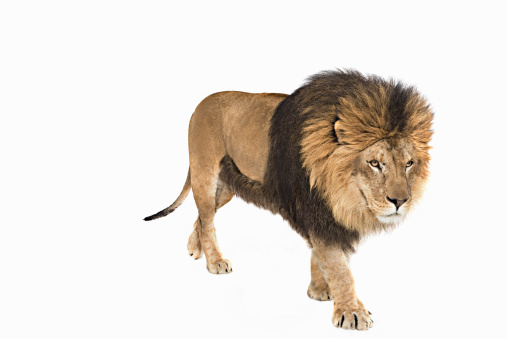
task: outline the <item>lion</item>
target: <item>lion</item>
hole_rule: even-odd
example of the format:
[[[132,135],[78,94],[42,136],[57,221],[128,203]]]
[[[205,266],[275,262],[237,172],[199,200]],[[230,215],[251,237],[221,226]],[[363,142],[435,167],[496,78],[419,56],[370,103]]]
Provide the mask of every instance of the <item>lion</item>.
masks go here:
[[[309,78],[305,84],[290,95],[270,93],[221,92],[210,95],[199,104],[191,118],[189,128],[189,170],[182,192],[171,206],[145,219],[152,220],[172,213],[185,199],[191,188],[199,213],[188,242],[189,255],[198,260],[204,251],[208,271],[217,275],[233,272],[231,262],[224,258],[218,246],[213,221],[216,212],[236,195],[248,202],[282,216],[306,241],[311,249],[311,280],[307,292],[310,298],[321,301],[334,300],[332,320],[334,326],[349,329],[366,330],[372,327],[371,314],[356,295],[353,278],[348,262],[362,238],[370,234],[393,228],[403,220],[411,208],[420,198],[429,174],[429,145],[432,135],[433,112],[426,99],[412,86],[351,70],[336,70],[319,73]]]

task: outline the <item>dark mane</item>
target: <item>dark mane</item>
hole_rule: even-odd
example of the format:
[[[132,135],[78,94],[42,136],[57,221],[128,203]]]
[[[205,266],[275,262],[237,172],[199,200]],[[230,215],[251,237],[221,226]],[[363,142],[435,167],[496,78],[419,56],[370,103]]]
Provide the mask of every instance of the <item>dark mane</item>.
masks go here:
[[[306,83],[281,102],[272,117],[269,135],[270,147],[267,168],[263,183],[253,181],[240,172],[230,157],[223,157],[220,179],[229,184],[238,195],[247,201],[282,215],[300,235],[310,243],[310,238],[316,238],[330,245],[338,245],[346,252],[352,253],[361,236],[360,232],[337,222],[322,187],[311,174],[315,175],[335,168],[326,168],[326,160],[337,147],[341,147],[351,154],[356,153],[383,138],[398,136],[409,138],[420,149],[426,150],[432,133],[430,129],[433,115],[426,102],[414,88],[394,81],[388,81],[376,76],[365,76],[354,70],[337,70],[319,73],[309,78]],[[334,129],[336,121],[340,121],[339,131]],[[351,176],[344,168],[341,174]]]

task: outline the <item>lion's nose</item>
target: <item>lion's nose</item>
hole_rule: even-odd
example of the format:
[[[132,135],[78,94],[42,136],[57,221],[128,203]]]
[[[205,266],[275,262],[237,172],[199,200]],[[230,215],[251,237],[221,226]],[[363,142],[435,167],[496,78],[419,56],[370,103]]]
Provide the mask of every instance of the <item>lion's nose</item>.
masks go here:
[[[402,199],[391,198],[387,196],[386,195],[387,200],[395,205],[397,210],[408,200],[408,198]]]

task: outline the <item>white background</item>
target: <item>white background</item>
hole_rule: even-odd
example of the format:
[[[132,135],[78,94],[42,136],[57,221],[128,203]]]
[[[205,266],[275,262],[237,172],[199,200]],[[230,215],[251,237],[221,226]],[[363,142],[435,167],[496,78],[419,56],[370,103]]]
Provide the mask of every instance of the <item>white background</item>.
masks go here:
[[[485,337],[505,337],[506,183],[505,99],[506,91],[505,13],[500,1],[377,2],[350,1],[272,2],[123,1],[2,1],[0,7],[0,337],[272,337],[323,336],[411,337],[479,335]],[[390,233],[365,240],[351,263],[359,296],[373,315],[375,327],[366,333],[348,332],[331,326],[332,303],[312,301],[305,295],[310,278],[310,252],[301,238],[279,217],[235,199],[216,216],[217,237],[223,254],[233,263],[234,273],[220,276],[208,274],[204,260],[195,261],[188,256],[186,246],[197,212],[191,196],[174,214],[148,224],[141,219],[168,206],[178,196],[188,169],[187,126],[195,106],[210,93],[226,90],[292,93],[310,74],[338,67],[349,67],[416,85],[432,104],[435,114],[431,178],[424,200],[402,226]]]

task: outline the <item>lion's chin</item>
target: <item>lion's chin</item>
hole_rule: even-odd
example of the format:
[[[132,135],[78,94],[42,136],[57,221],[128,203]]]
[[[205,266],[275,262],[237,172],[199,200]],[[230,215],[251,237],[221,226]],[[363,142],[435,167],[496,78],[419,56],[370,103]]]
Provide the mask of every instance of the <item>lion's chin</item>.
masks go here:
[[[382,223],[387,224],[395,224],[399,223],[404,220],[404,215],[397,213],[393,213],[395,214],[387,215],[376,215],[377,219]]]

